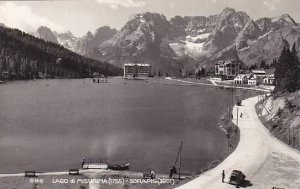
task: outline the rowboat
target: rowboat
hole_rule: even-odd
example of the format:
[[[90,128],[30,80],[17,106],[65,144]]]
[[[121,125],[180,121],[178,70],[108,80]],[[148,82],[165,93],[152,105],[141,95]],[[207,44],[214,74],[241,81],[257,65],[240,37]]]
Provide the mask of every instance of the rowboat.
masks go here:
[[[129,168],[130,164],[128,163],[124,164],[122,164],[108,165],[108,168],[112,170],[129,170]]]

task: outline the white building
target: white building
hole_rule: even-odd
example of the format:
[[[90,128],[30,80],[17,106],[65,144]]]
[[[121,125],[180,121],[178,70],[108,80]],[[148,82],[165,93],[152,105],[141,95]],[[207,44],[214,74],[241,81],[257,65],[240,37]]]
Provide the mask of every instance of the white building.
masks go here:
[[[234,79],[240,72],[241,65],[235,60],[231,60],[229,61],[218,61],[217,65],[216,63],[215,66],[215,75],[222,76],[224,76],[225,79]]]
[[[238,74],[234,79],[234,83],[237,84],[247,84],[248,82],[248,78],[246,74]]]
[[[248,80],[248,85],[253,85],[254,86],[258,85],[258,78],[254,75],[252,75]]]
[[[253,70],[252,69],[251,74],[252,72],[255,78],[259,77],[263,77],[266,76],[266,72],[263,70]]]
[[[149,64],[140,64],[126,63],[128,64],[124,64],[124,78],[145,78],[151,75],[151,65]]]
[[[272,75],[266,75],[263,79],[263,84],[268,85],[274,85],[274,83],[275,79],[274,74]]]

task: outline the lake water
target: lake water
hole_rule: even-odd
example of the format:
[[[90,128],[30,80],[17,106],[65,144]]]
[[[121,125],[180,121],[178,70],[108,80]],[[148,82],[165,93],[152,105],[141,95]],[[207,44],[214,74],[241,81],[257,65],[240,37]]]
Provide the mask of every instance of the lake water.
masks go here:
[[[108,157],[111,163],[131,163],[131,170],[144,171],[152,169],[158,172],[168,172],[168,168],[175,162],[176,155],[181,141],[183,141],[182,160],[183,172],[191,172],[199,170],[210,161],[219,157],[226,147],[227,142],[224,134],[217,125],[221,114],[227,109],[230,98],[229,92],[211,87],[201,87],[155,84],[154,82],[132,81],[114,78],[103,84],[92,83],[91,79],[69,80],[46,80],[9,82],[0,86],[0,169],[2,173],[22,172],[29,169],[40,171],[57,171],[80,167],[82,158],[86,156]]]

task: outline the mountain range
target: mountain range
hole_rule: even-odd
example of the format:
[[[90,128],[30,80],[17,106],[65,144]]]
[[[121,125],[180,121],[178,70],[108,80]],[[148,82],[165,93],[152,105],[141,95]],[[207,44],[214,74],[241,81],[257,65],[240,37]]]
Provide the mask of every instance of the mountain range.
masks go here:
[[[123,72],[121,69],[107,63],[103,62],[79,55],[69,50],[58,44],[60,42],[50,29],[45,27],[40,27],[38,30],[40,37],[47,37],[49,41],[46,41],[25,33],[17,29],[13,29],[9,28],[4,25],[0,25],[0,80],[26,79],[43,78],[61,78],[70,77],[74,78],[83,77],[89,77],[95,72],[105,75],[119,75]]]
[[[130,62],[150,63],[156,70],[160,70],[164,72],[177,72],[181,69],[186,70],[194,70],[200,67],[212,67],[217,60],[238,59],[246,66],[258,64],[263,60],[268,64],[272,63],[274,58],[278,58],[283,46],[296,42],[298,50],[300,41],[300,25],[295,22],[293,18],[287,14],[272,18],[262,18],[255,20],[251,19],[245,12],[239,11],[230,8],[226,8],[219,14],[206,17],[204,16],[176,16],[168,20],[165,16],[161,14],[148,12],[134,15],[129,20],[119,31],[106,26],[100,28],[93,33],[89,31],[85,36],[78,38],[74,36],[71,32],[60,34],[53,32],[48,28],[40,27],[34,35],[52,42],[58,43],[71,50],[84,56],[111,63],[121,68],[123,63]]]

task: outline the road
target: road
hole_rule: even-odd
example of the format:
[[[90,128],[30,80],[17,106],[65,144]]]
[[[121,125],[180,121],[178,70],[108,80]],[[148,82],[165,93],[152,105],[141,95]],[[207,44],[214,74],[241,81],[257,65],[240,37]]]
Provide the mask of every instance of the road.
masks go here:
[[[216,167],[208,171],[191,181],[177,188],[179,189],[226,189],[235,188],[235,186],[228,184],[229,177],[232,170],[237,169],[244,172],[249,182],[243,188],[268,189],[275,187],[287,189],[300,189],[300,153],[286,145],[274,137],[269,132],[260,121],[256,113],[255,106],[258,100],[256,96],[243,101],[242,106],[235,106],[233,110],[233,115],[235,115],[233,122],[237,125],[237,121],[236,117],[238,108],[238,115],[243,114],[242,118],[239,117],[238,122],[238,126],[240,130],[240,141],[235,151],[220,164]],[[225,183],[221,183],[221,176],[222,170],[225,170]]]
[[[188,81],[180,79],[176,79],[168,78],[168,80],[171,80],[180,82],[190,84],[196,85],[213,86],[218,87],[231,88],[240,89],[251,90],[265,92],[269,92],[273,90],[270,88],[266,88],[250,87],[252,86],[248,87],[235,85],[230,85],[226,84],[222,85],[218,84],[214,81],[212,80],[208,80],[212,83],[211,84],[207,83],[202,83],[198,82]]]

